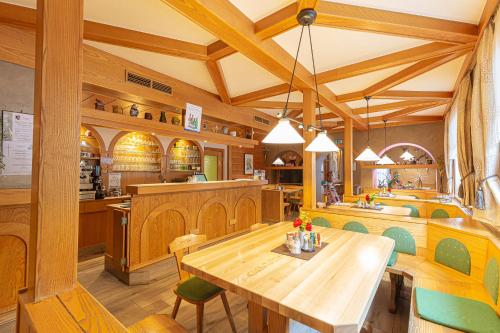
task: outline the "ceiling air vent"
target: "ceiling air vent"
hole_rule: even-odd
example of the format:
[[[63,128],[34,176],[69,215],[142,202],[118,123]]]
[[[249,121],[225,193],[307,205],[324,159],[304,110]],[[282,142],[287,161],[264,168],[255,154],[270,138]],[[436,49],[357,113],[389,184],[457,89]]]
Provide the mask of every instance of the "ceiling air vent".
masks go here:
[[[126,72],[126,81],[132,83],[159,91],[169,95],[172,95],[172,87],[163,83],[159,82],[138,74],[127,71]]]
[[[152,84],[152,89],[154,89],[165,93],[169,95],[172,95],[172,87],[168,85],[155,81],[153,81]]]
[[[267,125],[270,125],[270,121],[266,119],[259,116],[254,116],[254,121]]]

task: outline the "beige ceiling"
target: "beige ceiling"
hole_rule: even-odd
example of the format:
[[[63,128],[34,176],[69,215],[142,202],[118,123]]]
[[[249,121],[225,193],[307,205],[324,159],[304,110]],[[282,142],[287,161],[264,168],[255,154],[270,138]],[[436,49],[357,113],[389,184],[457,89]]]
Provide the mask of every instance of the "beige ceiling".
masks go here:
[[[159,0],[85,0],[85,19],[129,29],[204,45],[209,45],[219,39]],[[311,26],[317,72],[321,72],[426,44],[432,41],[357,31],[345,30],[316,26]],[[486,0],[328,0],[328,1],[464,22],[478,24]],[[93,46],[191,84],[213,93],[218,93],[204,62],[95,42],[85,41]],[[282,80],[239,53],[235,53],[219,60],[222,73],[225,79],[229,96],[232,98],[262,89],[286,83]],[[452,91],[464,60],[463,56],[392,88],[391,90],[426,91]],[[411,65],[407,64],[325,84],[331,91],[338,95],[359,91]],[[255,22],[294,2],[294,0],[228,0],[251,20]],[[295,28],[271,38],[293,57],[295,55],[300,29]],[[306,33],[300,51],[299,62],[312,72],[308,37]],[[446,109],[446,105],[411,114],[415,116],[442,115]],[[37,0],[0,0],[6,2],[34,8]],[[263,99],[265,101],[286,101],[286,93]],[[370,105],[377,105],[397,102],[398,100],[374,99]],[[366,103],[362,100],[347,102],[350,108],[364,107]],[[299,92],[293,92],[290,102],[302,102],[302,94]],[[277,109],[259,109],[269,114],[276,115]],[[376,113],[377,117],[397,110]]]

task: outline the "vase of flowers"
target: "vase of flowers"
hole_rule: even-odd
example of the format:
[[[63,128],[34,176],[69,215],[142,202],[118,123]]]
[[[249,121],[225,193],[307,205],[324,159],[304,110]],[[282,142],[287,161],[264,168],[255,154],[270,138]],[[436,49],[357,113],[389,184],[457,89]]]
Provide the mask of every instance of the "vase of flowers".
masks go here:
[[[375,194],[367,194],[365,197],[365,199],[367,206],[372,207],[374,207]]]
[[[311,219],[309,213],[305,212],[301,212],[299,217],[294,220],[293,223],[294,228],[298,228],[299,230],[299,236],[301,245],[301,249],[304,245],[305,233],[305,231],[312,231],[312,224]]]

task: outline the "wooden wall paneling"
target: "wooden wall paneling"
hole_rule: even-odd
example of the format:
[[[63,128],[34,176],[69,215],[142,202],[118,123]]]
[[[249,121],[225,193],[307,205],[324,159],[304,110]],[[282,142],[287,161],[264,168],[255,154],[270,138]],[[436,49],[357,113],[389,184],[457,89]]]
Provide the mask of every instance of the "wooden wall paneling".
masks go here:
[[[0,229],[0,314],[16,309],[18,293],[18,291],[26,286],[27,248],[27,242],[23,239],[13,235],[5,234],[3,230]]]
[[[467,233],[446,228],[439,227],[432,225],[428,225],[428,253],[427,260],[434,262],[434,255],[436,247],[441,240],[447,238],[452,238],[458,240],[466,246],[469,252],[471,259],[471,277],[476,280],[482,282],[487,257],[488,243],[488,239],[475,235]]]
[[[252,197],[241,196],[237,201],[235,208],[235,216],[234,214],[235,220],[234,231],[240,231],[249,229],[253,224],[262,222],[257,217],[258,212],[257,208],[257,204]]]
[[[79,154],[80,110],[83,57],[83,1],[48,0],[38,0],[37,5],[34,127],[31,214],[28,279],[28,299],[32,301],[40,300],[54,295],[59,292],[72,289],[76,282],[79,198],[75,184],[79,184]]]
[[[307,209],[314,208],[316,207],[316,153],[307,152],[305,148],[312,142],[316,135],[316,131],[311,132],[304,130],[303,134],[305,141],[303,145],[303,207]],[[304,128],[305,130],[308,125],[315,125],[316,102],[317,104],[315,92],[310,89],[302,90],[303,94],[303,118]]]
[[[268,221],[279,222],[284,221],[284,197],[282,191],[262,189],[262,217],[263,221]]]

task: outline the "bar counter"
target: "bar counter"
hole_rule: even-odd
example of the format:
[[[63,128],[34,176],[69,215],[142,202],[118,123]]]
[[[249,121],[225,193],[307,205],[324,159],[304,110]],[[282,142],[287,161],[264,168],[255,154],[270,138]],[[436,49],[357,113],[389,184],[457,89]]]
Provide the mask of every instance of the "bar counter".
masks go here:
[[[205,234],[210,241],[248,230],[252,224],[261,223],[261,188],[266,182],[251,180],[232,180],[195,183],[169,183],[130,185],[126,189],[131,196],[130,206],[119,204],[108,205],[105,266],[108,271],[130,285],[147,283],[160,277],[164,271],[165,259],[169,258],[168,246],[175,238],[190,233]]]

